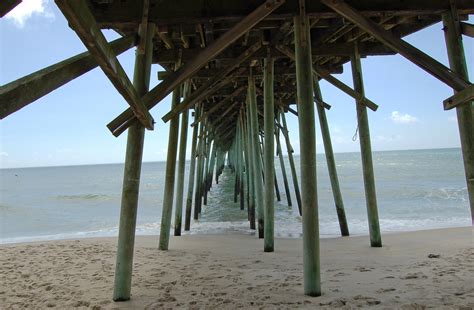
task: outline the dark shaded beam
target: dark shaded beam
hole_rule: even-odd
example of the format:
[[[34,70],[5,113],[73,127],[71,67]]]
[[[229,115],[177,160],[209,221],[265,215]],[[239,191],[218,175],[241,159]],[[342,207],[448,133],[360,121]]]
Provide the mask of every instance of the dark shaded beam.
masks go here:
[[[406,42],[364,16],[354,8],[347,4],[342,0],[322,0],[320,1],[334,10],[342,16],[346,18],[364,30],[368,33],[394,50],[430,74],[454,89],[459,91],[471,85],[457,74],[426,54]]]
[[[189,78],[227,47],[234,42],[259,22],[284,3],[284,0],[268,0],[258,7],[239,22],[237,24],[207,47],[191,61],[187,63],[173,75],[158,85],[142,98],[149,110],[163,99],[181,83],[185,80]],[[129,109],[120,115],[110,123],[107,126],[115,136],[120,135],[124,130],[130,126],[133,121],[134,117]]]
[[[151,130],[154,126],[154,122],[152,117],[146,108],[134,87],[104,36],[98,26],[89,8],[84,0],[55,0],[56,3],[68,21],[70,25],[90,52],[95,58],[101,68],[118,91],[124,98],[130,106],[130,110],[146,128]]]
[[[462,34],[463,34],[472,38],[474,38],[474,25],[469,23],[461,22],[461,28]]]
[[[21,109],[29,104],[51,92],[72,80],[93,69],[98,66],[94,57],[88,51],[75,56],[16,80],[0,87],[0,120],[11,114]],[[118,55],[136,45],[135,36],[129,36],[115,40],[109,44],[115,54]]]
[[[0,18],[4,16],[19,4],[23,1],[20,0],[2,0],[0,3]]]
[[[474,101],[474,85],[472,85],[457,93],[444,101],[444,109],[447,110],[454,109],[452,108],[458,107],[464,104],[471,104],[472,101]]]

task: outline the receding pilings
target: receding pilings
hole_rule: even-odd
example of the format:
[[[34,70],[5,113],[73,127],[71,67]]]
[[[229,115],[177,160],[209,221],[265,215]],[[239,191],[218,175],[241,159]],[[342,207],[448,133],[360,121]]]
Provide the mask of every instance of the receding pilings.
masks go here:
[[[278,132],[279,128],[275,130],[275,135],[277,147],[277,151],[280,163],[284,184],[288,205],[290,208],[292,205],[291,196],[287,178],[285,165],[283,157],[281,145],[280,141],[280,137]]]
[[[137,121],[129,128],[128,133],[126,154],[122,194],[120,219],[115,274],[113,301],[125,301],[130,299],[132,276],[134,247],[136,223],[140,179],[144,139],[144,127]],[[143,26],[139,29],[142,39],[146,39],[145,46],[145,53],[136,52],[134,78],[133,84],[139,96],[145,94],[149,88],[150,72],[152,60],[152,41],[155,27],[154,24],[148,24],[146,37],[143,36]]]
[[[320,264],[319,227],[317,189],[315,124],[313,94],[312,64],[311,55],[311,48],[309,28],[309,20],[304,13],[304,9],[301,9],[300,15],[294,18],[296,66],[298,109],[300,145],[300,155],[302,204],[303,247],[304,287],[304,294],[311,296],[321,296]]]
[[[182,216],[184,184],[186,153],[187,136],[188,126],[188,117],[189,113],[188,109],[182,113],[181,126],[181,130],[179,140],[178,170],[178,175],[176,187],[176,204],[175,215],[174,236],[181,236],[182,220]],[[187,97],[189,96],[191,88],[190,82],[186,81],[184,88],[184,96]]]
[[[472,223],[474,226],[474,122],[473,118],[474,108],[474,102],[468,102],[456,108],[457,117],[461,143],[468,194],[470,206]],[[461,32],[459,28],[459,18],[454,6],[450,12],[443,14],[443,22],[445,34],[445,39],[447,47],[450,68],[462,78],[469,80]]]
[[[274,167],[274,89],[273,81],[274,61],[272,57],[266,57],[264,65],[264,131],[265,133],[264,148],[265,190],[264,199],[264,252],[274,252],[274,198],[275,200],[274,190],[275,182]]]
[[[341,234],[343,236],[349,236],[349,232],[343,201],[338,178],[335,160],[331,140],[325,109],[322,105],[323,100],[319,84],[318,78],[314,76],[314,94],[317,102],[316,103],[323,141],[330,180],[338,218]]]
[[[178,142],[179,126],[179,115],[170,121],[168,148],[166,166],[165,178],[164,195],[162,209],[162,213],[159,242],[159,250],[168,250],[169,244],[170,230],[174,195],[175,175]],[[176,107],[179,103],[180,99],[180,87],[178,87],[173,91],[172,102],[172,108]],[[176,70],[178,69],[179,65],[176,65]]]
[[[382,243],[379,223],[376,193],[375,180],[373,168],[370,134],[367,111],[366,106],[361,103],[358,99],[356,104],[358,124],[362,163],[364,184],[368,217],[368,221],[370,238],[370,243],[372,247],[381,247]],[[365,96],[362,75],[362,71],[360,57],[357,44],[355,44],[354,52],[351,58],[352,72],[355,90],[364,96]]]
[[[190,229],[191,218],[192,206],[192,199],[194,187],[194,183],[196,166],[196,155],[197,141],[198,127],[197,125],[193,127],[192,143],[191,150],[190,166],[189,170],[188,189],[186,202],[185,221],[185,231],[189,231]],[[199,108],[195,108],[194,121],[199,117]]]

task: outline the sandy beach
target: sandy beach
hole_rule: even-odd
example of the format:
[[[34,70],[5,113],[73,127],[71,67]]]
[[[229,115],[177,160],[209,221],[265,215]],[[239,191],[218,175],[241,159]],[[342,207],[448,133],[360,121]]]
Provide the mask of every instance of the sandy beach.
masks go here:
[[[321,240],[321,261],[323,296],[315,298],[304,296],[302,288],[302,241],[298,239],[276,239],[276,253],[263,253],[262,241],[247,235],[194,235],[171,238],[169,252],[157,251],[157,236],[138,236],[136,244],[132,297],[131,301],[118,303],[112,302],[116,241],[115,237],[2,245],[0,259],[0,303],[2,309],[33,308],[133,309],[190,308],[194,309],[253,308],[339,308],[372,307],[376,309],[422,309],[426,308],[469,309],[474,308],[474,248],[472,227],[388,234],[383,234],[384,248],[370,248],[367,236]]]

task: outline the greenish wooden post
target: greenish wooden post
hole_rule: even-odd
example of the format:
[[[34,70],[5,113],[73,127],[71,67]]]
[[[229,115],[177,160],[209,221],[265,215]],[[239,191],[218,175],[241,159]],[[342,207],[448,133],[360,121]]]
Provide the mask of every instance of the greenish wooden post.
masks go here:
[[[177,152],[179,128],[179,117],[174,117],[170,122],[168,146],[165,177],[164,196],[163,200],[162,213],[159,241],[159,250],[168,250],[169,244],[170,231],[174,194],[175,176]],[[180,94],[180,87],[177,87],[173,92],[171,109],[173,109],[179,104],[181,95]],[[175,67],[175,71],[179,68],[178,62]]]
[[[235,165],[234,186],[234,203],[238,203],[238,198],[240,187],[240,176],[239,172],[240,168],[239,166],[238,149],[239,145],[238,140],[239,133],[238,129],[238,125],[237,124],[235,131],[236,129],[236,135],[234,139],[234,147]]]
[[[187,138],[188,124],[188,116],[189,112],[187,108],[182,114],[181,130],[180,135],[179,142],[178,169],[178,176],[176,188],[176,204],[175,215],[174,236],[181,236],[182,220],[182,213],[184,194],[184,179],[185,175],[186,153]],[[184,90],[184,94],[185,98],[188,97],[191,89],[189,81],[185,83]]]
[[[190,229],[191,218],[192,208],[192,199],[194,188],[195,175],[196,165],[196,153],[197,143],[198,125],[193,127],[192,143],[191,150],[190,166],[189,170],[188,189],[186,202],[185,223],[185,231],[189,231]],[[199,117],[198,108],[196,108],[195,110],[194,121]]]
[[[132,277],[135,234],[141,169],[144,139],[144,128],[137,120],[128,130],[127,146],[126,153],[124,172],[118,240],[116,262],[114,286],[113,301],[125,301],[130,300]],[[133,84],[138,94],[143,96],[148,90],[149,86],[153,47],[152,41],[155,27],[154,24],[149,24],[145,39],[143,36],[143,27],[140,27],[139,31],[142,40],[146,40],[144,53],[136,52]]]
[[[256,218],[255,197],[254,172],[254,167],[252,158],[253,156],[253,144],[251,141],[251,132],[250,115],[250,111],[249,96],[247,96],[247,100],[245,117],[246,129],[246,136],[245,136],[247,147],[248,171],[248,178],[247,176],[248,184],[248,189],[249,197],[248,204],[250,227],[252,229],[256,229]]]
[[[474,225],[474,123],[473,119],[474,111],[474,101],[456,107],[457,118],[462,150],[465,173],[471,213],[472,224]],[[469,79],[463,44],[459,21],[455,7],[453,7],[451,12],[443,14],[443,22],[445,35],[445,39],[448,52],[448,56],[451,69],[467,81]]]
[[[238,137],[239,137],[238,141],[239,145],[239,191],[240,205],[240,209],[243,210],[245,209],[244,200],[245,202],[244,181],[244,177],[243,179],[244,171],[244,167],[243,146],[243,132],[242,127],[240,122],[238,122],[237,125],[239,133]]]
[[[264,130],[265,134],[264,147],[265,190],[264,201],[264,252],[274,252],[274,202],[275,198],[274,191],[275,182],[274,165],[274,124],[275,120],[274,113],[274,87],[273,83],[274,65],[274,59],[270,57],[266,57],[264,63]]]
[[[287,177],[286,170],[283,157],[281,145],[278,132],[278,128],[275,131],[275,136],[277,147],[277,151],[279,158],[282,175],[284,183],[285,191],[287,198],[288,206],[291,207],[292,205],[291,196]]]
[[[259,143],[257,106],[256,90],[255,85],[255,80],[252,74],[248,78],[249,84],[249,99],[250,107],[251,129],[251,142],[253,145],[253,153],[252,160],[254,167],[253,181],[255,186],[254,191],[256,199],[257,218],[258,226],[258,232],[259,238],[264,238],[264,232],[263,195],[263,187],[261,173],[262,172],[260,151],[259,150]]]
[[[201,122],[199,132],[198,139],[199,139],[197,151],[198,153],[198,163],[197,168],[195,200],[194,215],[194,220],[198,220],[201,207],[202,199],[202,173],[204,162],[204,149],[205,145],[204,141],[205,137],[204,137],[206,129],[207,118]]]
[[[314,93],[316,100],[316,105],[318,113],[325,152],[329,175],[338,218],[341,234],[343,236],[349,236],[349,231],[341,192],[337,172],[335,160],[332,146],[329,128],[327,119],[325,109],[322,105],[323,100],[319,84],[317,77],[314,77]]]
[[[203,190],[204,205],[207,205],[207,192],[208,194],[207,185],[207,173],[209,169],[210,158],[210,154],[212,143],[213,142],[211,137],[210,128],[208,128],[208,133],[206,136],[206,143],[205,164],[203,168],[202,187],[204,191]]]
[[[367,111],[367,107],[357,100],[357,114],[361,152],[364,184],[368,217],[368,221],[370,237],[370,242],[372,247],[381,247],[382,243],[379,222],[377,205],[375,181],[373,167],[370,134]],[[352,72],[354,83],[354,89],[365,97],[362,75],[360,56],[357,45],[356,43],[353,55],[351,56]]]
[[[296,169],[293,156],[293,150],[289,137],[289,133],[286,121],[286,118],[283,109],[281,109],[281,113],[280,114],[282,119],[283,131],[282,131],[284,135],[287,148],[288,159],[289,161],[295,193],[296,198],[299,212],[300,215],[302,215],[302,207],[301,196],[298,182],[298,178],[296,173]]]
[[[299,123],[301,179],[302,199],[303,252],[304,280],[304,294],[311,296],[321,296],[320,264],[319,227],[317,189],[316,160],[316,146],[312,72],[311,48],[309,26],[309,18],[302,14],[294,18],[297,89]]]

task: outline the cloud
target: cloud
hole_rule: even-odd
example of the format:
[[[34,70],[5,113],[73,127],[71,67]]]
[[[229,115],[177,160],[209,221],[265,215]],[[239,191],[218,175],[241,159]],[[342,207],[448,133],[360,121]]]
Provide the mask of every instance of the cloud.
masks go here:
[[[390,117],[393,122],[398,123],[405,124],[418,122],[418,119],[415,117],[408,114],[403,114],[397,111],[394,111],[391,113],[391,117]]]
[[[0,152],[0,157],[7,157],[10,155],[6,152],[2,152],[4,151]]]
[[[20,28],[24,27],[26,21],[35,14],[50,19],[54,18],[54,14],[46,10],[46,6],[49,0],[24,0],[4,17],[11,20],[12,20],[16,26]]]

